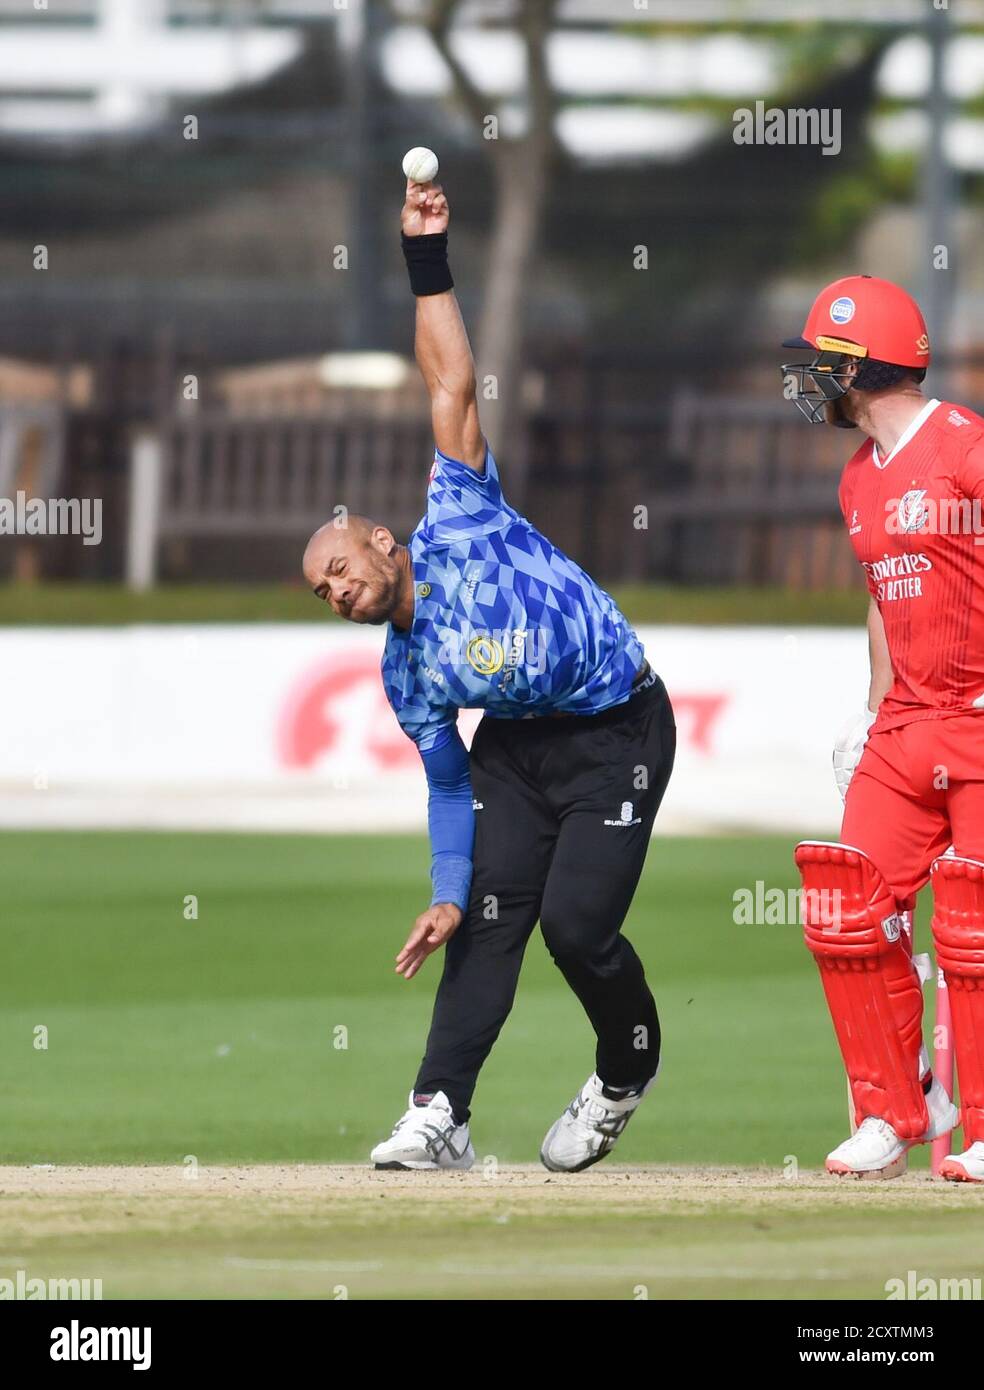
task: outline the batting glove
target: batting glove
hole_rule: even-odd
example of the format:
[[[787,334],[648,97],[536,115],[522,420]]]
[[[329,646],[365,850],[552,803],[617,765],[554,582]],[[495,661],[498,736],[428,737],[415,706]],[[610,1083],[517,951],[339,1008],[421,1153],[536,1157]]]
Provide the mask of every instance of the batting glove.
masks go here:
[[[833,752],[833,770],[838,790],[843,800],[862,753],[871,727],[877,716],[866,705],[864,710],[852,716],[841,728],[835,741]]]

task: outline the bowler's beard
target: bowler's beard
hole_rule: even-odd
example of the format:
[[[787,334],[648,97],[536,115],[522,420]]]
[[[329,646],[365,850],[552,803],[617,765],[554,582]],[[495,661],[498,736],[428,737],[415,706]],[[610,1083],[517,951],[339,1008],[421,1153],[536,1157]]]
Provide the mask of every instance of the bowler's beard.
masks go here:
[[[351,620],[369,625],[381,625],[389,621],[399,603],[400,593],[400,567],[387,557],[379,564],[374,566],[370,580],[372,591],[372,600],[362,613]]]

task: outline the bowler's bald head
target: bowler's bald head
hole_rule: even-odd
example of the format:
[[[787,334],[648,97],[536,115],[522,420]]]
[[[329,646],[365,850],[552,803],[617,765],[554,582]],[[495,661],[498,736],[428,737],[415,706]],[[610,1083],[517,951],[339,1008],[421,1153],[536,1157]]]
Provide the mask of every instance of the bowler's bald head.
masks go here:
[[[303,574],[313,586],[325,567],[333,557],[361,548],[369,544],[371,536],[378,524],[364,515],[347,514],[343,520],[339,518],[326,523],[317,529],[310,538],[305,549],[302,564]]]
[[[362,623],[381,623],[389,620],[399,601],[401,569],[397,557],[400,548],[388,528],[363,515],[347,513],[321,526],[312,536],[305,547],[302,565],[304,575],[316,596],[329,603],[335,613],[351,621]]]

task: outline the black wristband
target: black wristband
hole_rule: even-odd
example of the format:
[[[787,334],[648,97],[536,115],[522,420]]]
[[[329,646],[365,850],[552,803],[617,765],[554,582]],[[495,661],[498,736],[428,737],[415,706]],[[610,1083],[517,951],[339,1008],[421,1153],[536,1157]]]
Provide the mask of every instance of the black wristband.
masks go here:
[[[428,296],[442,293],[452,289],[454,284],[448,263],[448,233],[444,232],[410,237],[401,232],[401,243],[409,274],[412,293],[416,296]]]

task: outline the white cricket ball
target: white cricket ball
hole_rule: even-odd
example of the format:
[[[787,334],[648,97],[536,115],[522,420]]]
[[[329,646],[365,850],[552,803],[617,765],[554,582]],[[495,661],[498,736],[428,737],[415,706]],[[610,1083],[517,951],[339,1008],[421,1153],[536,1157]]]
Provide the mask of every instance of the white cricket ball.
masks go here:
[[[438,173],[439,163],[436,154],[431,150],[425,147],[414,147],[405,154],[402,164],[403,172],[407,179],[417,183],[424,183],[432,181]]]

